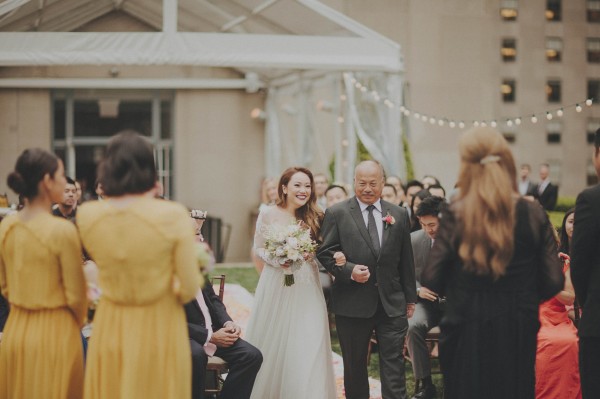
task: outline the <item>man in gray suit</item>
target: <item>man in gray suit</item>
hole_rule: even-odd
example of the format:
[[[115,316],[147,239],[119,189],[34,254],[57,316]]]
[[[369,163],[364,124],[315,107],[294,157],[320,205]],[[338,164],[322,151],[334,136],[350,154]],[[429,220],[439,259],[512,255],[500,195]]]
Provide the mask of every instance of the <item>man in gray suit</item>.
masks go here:
[[[376,332],[380,350],[380,367],[383,399],[405,399],[406,395],[403,350],[404,340],[408,326],[407,318],[412,316],[417,298],[408,214],[405,209],[380,199],[384,183],[384,174],[381,165],[374,161],[364,161],[356,167],[354,180],[355,196],[327,209],[321,230],[323,242],[317,253],[318,259],[335,278],[332,290],[332,309],[336,317],[336,325],[344,362],[344,383],[347,399],[369,399],[369,389],[367,369],[367,352],[372,331]],[[336,251],[344,252],[347,260],[345,265],[336,267],[333,256]]]
[[[419,297],[413,317],[409,321],[409,326],[407,336],[407,346],[412,364],[415,380],[421,380],[421,388],[412,399],[432,399],[436,397],[436,389],[432,382],[431,376],[430,353],[425,339],[429,330],[438,325],[442,315],[438,299],[438,294],[421,285],[420,280],[421,273],[426,264],[439,227],[439,214],[445,202],[443,198],[433,196],[423,200],[416,211],[416,215],[423,229],[411,233],[411,239],[414,257],[415,271],[417,282],[417,293]]]

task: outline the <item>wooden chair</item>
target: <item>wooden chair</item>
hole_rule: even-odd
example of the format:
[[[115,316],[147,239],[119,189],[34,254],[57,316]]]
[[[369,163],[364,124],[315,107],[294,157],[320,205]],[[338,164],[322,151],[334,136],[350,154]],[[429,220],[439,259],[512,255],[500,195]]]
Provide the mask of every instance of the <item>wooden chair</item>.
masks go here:
[[[221,375],[228,373],[229,369],[227,362],[217,356],[213,356],[208,359],[206,374],[206,381],[204,393],[208,396],[213,395],[219,397],[224,380]],[[219,280],[219,288],[218,295],[221,300],[223,300],[226,276],[223,274],[218,276],[213,276],[211,280],[214,289],[215,282]]]
[[[436,345],[439,345],[439,337],[441,332],[438,326],[437,326],[428,331],[425,340],[428,345],[430,353],[430,358],[439,360],[437,355],[432,352]],[[431,371],[431,375],[436,374],[442,374],[441,369],[438,365],[437,369],[432,367]],[[416,380],[415,385],[415,395],[419,391],[420,387],[420,380]],[[442,399],[444,397],[443,392],[441,394]]]

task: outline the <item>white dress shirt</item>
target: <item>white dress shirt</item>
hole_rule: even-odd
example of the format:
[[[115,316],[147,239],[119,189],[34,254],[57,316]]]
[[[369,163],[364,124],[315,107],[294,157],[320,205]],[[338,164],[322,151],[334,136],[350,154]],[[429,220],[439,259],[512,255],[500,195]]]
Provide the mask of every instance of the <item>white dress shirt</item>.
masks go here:
[[[383,213],[380,198],[374,203],[375,209],[373,210],[373,214],[375,221],[379,238],[380,246],[381,248],[382,244],[383,226]],[[362,202],[357,198],[365,224],[368,230],[368,212],[367,208],[369,205]]]

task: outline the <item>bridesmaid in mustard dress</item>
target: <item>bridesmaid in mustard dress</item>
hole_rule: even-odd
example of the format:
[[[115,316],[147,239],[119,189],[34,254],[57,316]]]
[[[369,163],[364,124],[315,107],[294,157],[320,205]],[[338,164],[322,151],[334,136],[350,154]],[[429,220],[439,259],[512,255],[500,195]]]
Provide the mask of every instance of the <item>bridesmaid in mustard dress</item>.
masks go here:
[[[104,190],[105,200],[85,203],[78,209],[77,222],[84,247],[98,266],[98,275],[102,296],[96,310],[86,366],[84,393],[85,399],[167,399],[186,399],[191,397],[191,353],[183,305],[195,297],[201,278],[197,267],[193,228],[186,209],[179,204],[154,198],[157,177],[152,147],[143,137],[132,131],[125,131],[113,137],[107,147],[105,158],[99,167],[99,180]]]
[[[0,346],[0,399],[21,399],[40,398],[49,399],[68,398],[79,399],[83,393],[83,351],[80,333],[87,307],[86,287],[82,266],[81,246],[75,226],[66,220],[51,215],[51,203],[61,201],[66,184],[62,162],[53,155],[41,149],[28,149],[21,154],[17,161],[15,169],[8,177],[8,186],[26,199],[26,205],[21,211],[4,219],[0,225],[0,287],[11,308]]]

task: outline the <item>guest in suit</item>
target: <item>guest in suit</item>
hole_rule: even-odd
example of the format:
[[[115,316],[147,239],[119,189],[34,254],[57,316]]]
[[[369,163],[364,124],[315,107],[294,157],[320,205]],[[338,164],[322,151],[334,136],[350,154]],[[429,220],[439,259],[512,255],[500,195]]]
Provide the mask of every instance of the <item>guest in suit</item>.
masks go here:
[[[600,248],[598,244],[600,240],[600,185],[596,185],[583,191],[578,197],[576,202],[574,226],[571,253],[572,260],[571,267],[571,275],[576,296],[583,309],[581,319],[579,323],[579,362],[583,399],[600,398],[600,333]],[[600,128],[595,134],[593,161],[597,175],[600,176]]]
[[[436,396],[436,389],[432,382],[429,349],[425,340],[428,331],[439,324],[442,314],[437,293],[420,284],[420,275],[428,260],[439,226],[439,215],[445,202],[443,198],[435,196],[431,196],[422,201],[416,213],[423,230],[411,233],[411,240],[414,258],[418,300],[413,317],[409,321],[407,337],[407,346],[413,368],[413,372],[416,380],[422,380],[421,388],[412,399],[430,399]]]
[[[520,174],[518,184],[519,195],[526,197],[528,196],[535,197],[537,189],[537,185],[530,180],[529,177],[531,170],[531,166],[528,164],[522,164],[520,167]]]
[[[383,169],[377,161],[363,161],[356,167],[354,182],[356,196],[327,209],[321,229],[323,240],[317,254],[318,259],[335,278],[332,294],[332,309],[335,314],[338,335],[343,356],[345,393],[348,399],[369,399],[369,389],[367,369],[367,351],[371,335],[374,329],[379,342],[382,395],[384,399],[406,399],[403,346],[408,324],[407,319],[412,316],[417,298],[408,214],[405,209],[380,199],[384,183]],[[338,251],[343,252],[348,260],[344,266],[335,266],[334,254]]]
[[[558,187],[551,183],[549,175],[549,165],[545,163],[540,165],[540,169],[539,174],[541,180],[537,187],[537,189],[535,193],[535,197],[540,203],[546,211],[552,211],[556,206],[557,201],[558,197]]]
[[[215,293],[211,284],[206,284],[203,289],[198,291],[196,298],[184,306],[188,325],[189,338],[192,352],[192,399],[202,399],[205,387],[205,380],[206,368],[209,356],[217,356],[225,360],[229,366],[229,371],[220,395],[220,399],[242,399],[249,398],[258,372],[262,363],[262,355],[258,349],[240,338],[241,329],[229,316],[223,303]]]

